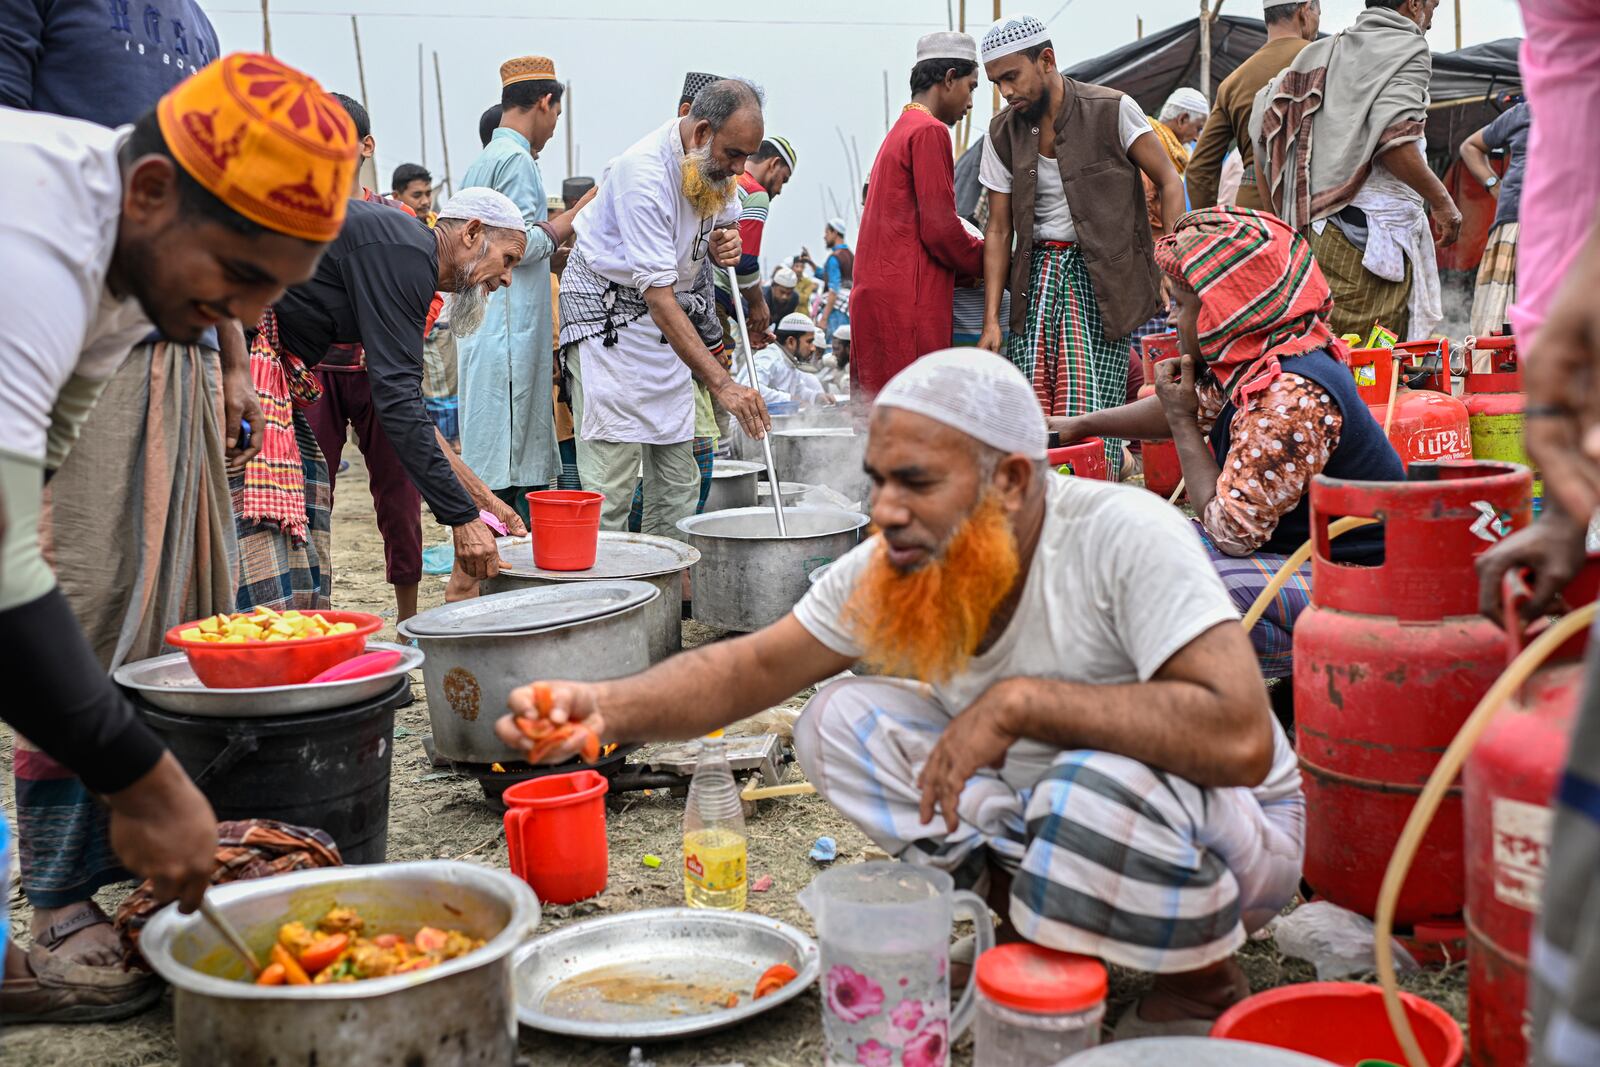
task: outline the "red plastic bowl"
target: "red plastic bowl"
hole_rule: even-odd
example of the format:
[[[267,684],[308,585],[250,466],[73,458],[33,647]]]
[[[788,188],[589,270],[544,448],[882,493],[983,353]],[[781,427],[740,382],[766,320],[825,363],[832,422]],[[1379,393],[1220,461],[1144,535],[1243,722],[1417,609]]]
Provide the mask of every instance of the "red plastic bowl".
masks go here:
[[[1381,989],[1377,986],[1344,982],[1314,982],[1280,987],[1249,997],[1224,1013],[1209,1032],[1212,1037],[1259,1043],[1322,1058],[1342,1067],[1351,1067],[1370,1059],[1407,1062],[1385,1014]],[[1460,1067],[1464,1058],[1464,1044],[1460,1027],[1444,1010],[1421,998],[1404,992],[1400,997],[1430,1067]]]
[[[350,622],[358,627],[352,632],[276,642],[255,640],[226,644],[184,640],[179,636],[182,630],[198,626],[201,620],[182,623],[166,632],[165,640],[168,645],[183,649],[199,681],[208,688],[252,688],[306,683],[321,672],[364,652],[367,638],[381,628],[383,622],[377,615],[361,612],[326,610],[319,612],[329,623]]]

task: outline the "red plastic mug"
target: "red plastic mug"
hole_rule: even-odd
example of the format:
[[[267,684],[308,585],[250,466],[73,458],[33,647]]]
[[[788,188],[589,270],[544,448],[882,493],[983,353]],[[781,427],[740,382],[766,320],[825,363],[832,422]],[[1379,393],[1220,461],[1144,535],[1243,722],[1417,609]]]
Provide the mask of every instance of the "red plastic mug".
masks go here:
[[[606,888],[608,869],[605,800],[609,780],[591,769],[571,773],[546,776],[515,784],[504,791],[503,800],[507,807],[503,820],[508,844],[511,870],[534,890],[542,902],[564,905],[598,895]]]

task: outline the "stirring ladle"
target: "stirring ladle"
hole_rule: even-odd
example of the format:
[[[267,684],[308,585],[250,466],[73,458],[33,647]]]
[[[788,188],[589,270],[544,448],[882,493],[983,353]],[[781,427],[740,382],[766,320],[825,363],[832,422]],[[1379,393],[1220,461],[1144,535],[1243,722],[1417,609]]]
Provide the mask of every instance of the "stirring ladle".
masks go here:
[[[252,978],[258,977],[263,970],[254,953],[242,936],[232,924],[211,901],[208,897],[202,897],[200,908],[202,914],[222,935],[224,939],[247,963]]]
[[[726,268],[733,294],[733,299],[740,336],[743,342],[744,360],[750,388],[759,393],[760,389],[742,303],[739,294],[740,289],[735,268]],[[773,488],[772,501],[779,537],[788,537],[782,501],[781,485],[774,461],[769,431],[760,437],[768,478]]]

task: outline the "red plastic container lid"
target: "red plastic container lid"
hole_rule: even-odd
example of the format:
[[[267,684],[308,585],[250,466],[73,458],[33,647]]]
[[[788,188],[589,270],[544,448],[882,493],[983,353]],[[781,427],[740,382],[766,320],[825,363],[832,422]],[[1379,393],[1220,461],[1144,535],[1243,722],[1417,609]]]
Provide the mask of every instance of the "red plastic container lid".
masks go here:
[[[1107,991],[1107,972],[1103,962],[1092,957],[1061,952],[1028,943],[1015,943],[998,946],[979,957],[975,970],[975,981],[980,992],[990,1002],[1018,1011],[1035,1014],[1061,1014],[1086,1010],[1104,1001]]]

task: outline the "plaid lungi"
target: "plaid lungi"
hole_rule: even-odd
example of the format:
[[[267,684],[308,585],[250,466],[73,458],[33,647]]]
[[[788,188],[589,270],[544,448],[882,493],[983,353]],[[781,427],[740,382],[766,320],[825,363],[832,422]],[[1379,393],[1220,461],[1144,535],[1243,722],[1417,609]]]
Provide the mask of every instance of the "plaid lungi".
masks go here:
[[[332,561],[331,552],[331,487],[327,466],[305,415],[297,407],[293,412],[294,437],[301,456],[308,527],[307,538],[298,544],[274,523],[249,521],[238,517],[238,498],[243,489],[242,476],[229,477],[234,496],[239,549],[240,583],[235,605],[238,611],[247,612],[260,605],[279,610],[325,610],[331,606]]]
[[[1080,415],[1125,404],[1130,341],[1128,337],[1106,338],[1086,262],[1077,244],[1042,243],[1034,247],[1025,330],[1006,341],[1005,353],[1030,381],[1046,416]],[[1120,476],[1123,440],[1106,438],[1106,455],[1112,481]]]
[[[1515,299],[1516,248],[1520,226],[1519,222],[1507,222],[1493,228],[1489,234],[1476,278],[1474,295],[1470,318],[1470,331],[1477,336],[1484,336],[1502,329],[1508,321],[1508,307]],[[1474,370],[1485,370],[1489,368],[1474,366]]]
[[[1292,677],[1292,632],[1296,618],[1311,602],[1312,564],[1308,560],[1293,575],[1274,598],[1249,634],[1263,677],[1271,679]],[[1286,561],[1288,556],[1258,552],[1246,557],[1230,556],[1220,551],[1206,535],[1203,527],[1196,521],[1195,527],[1218,575],[1241,614],[1247,612],[1261,592]]]
[[[796,755],[818,792],[884,850],[903,861],[947,870],[962,888],[982,887],[991,861],[1014,873],[1009,916],[1025,939],[1054,949],[1098,956],[1120,965],[1163,974],[1193,970],[1224,959],[1287,904],[1298,888],[1303,850],[1304,799],[1297,774],[1279,777],[1271,789],[1203,788],[1120,755],[1086,750],[1061,752],[1032,788],[1017,790],[990,770],[970,778],[960,798],[958,830],[948,833],[942,813],[930,824],[920,823],[918,776],[952,713],[911,683],[879,678],[851,678],[827,684],[808,703],[795,728]],[[1281,757],[1287,762],[1287,740],[1275,726]]]

